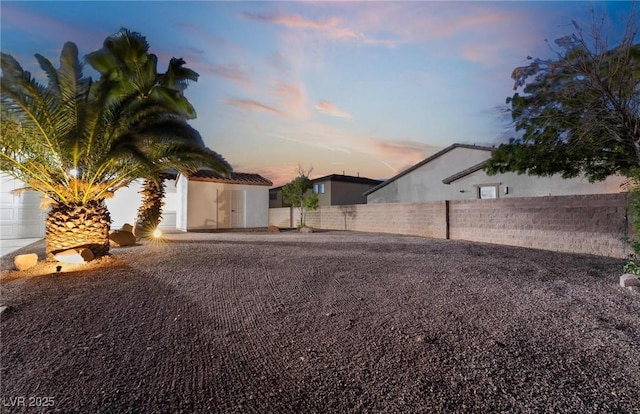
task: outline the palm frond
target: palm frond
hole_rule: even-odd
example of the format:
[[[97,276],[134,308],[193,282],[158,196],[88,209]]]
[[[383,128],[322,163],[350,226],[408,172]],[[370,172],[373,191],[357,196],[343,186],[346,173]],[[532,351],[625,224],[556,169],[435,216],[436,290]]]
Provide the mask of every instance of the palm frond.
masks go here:
[[[81,204],[102,199],[137,178],[152,178],[169,168],[187,172],[207,166],[225,175],[232,168],[219,154],[205,148],[197,131],[187,124],[187,120],[196,117],[195,109],[182,93],[189,82],[197,80],[198,74],[185,66],[184,60],[173,58],[166,73],[157,73],[157,57],[148,52],[149,45],[140,33],[122,29],[105,40],[103,48],[87,55],[84,60],[101,74],[97,83],[83,76],[77,48],[73,43],[66,43],[61,51],[59,67],[55,68],[42,54],[36,56],[48,80],[46,87],[39,83],[11,56],[3,53],[0,58],[2,72],[0,104],[2,123],[0,170],[5,171],[58,202]]]
[[[199,77],[198,73],[183,66],[187,63],[181,58],[172,58],[170,62],[166,73],[160,76],[160,80],[159,81],[162,86],[178,89],[181,91],[185,91],[190,81],[196,82]]]

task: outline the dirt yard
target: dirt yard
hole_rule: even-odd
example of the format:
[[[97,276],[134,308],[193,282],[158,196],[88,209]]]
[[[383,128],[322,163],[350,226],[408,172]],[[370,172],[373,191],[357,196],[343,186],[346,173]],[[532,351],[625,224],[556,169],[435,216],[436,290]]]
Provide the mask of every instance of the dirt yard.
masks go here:
[[[165,242],[112,249],[112,256],[85,267],[64,265],[61,273],[46,263],[21,274],[8,271],[13,255],[2,258],[1,304],[10,306],[1,317],[1,412],[126,413],[390,413],[402,412],[485,413],[513,412],[638,413],[640,405],[640,295],[617,286],[623,260],[464,242],[362,233],[325,232],[311,234],[283,233],[171,234]],[[40,242],[19,252],[35,251],[44,257],[44,243]]]

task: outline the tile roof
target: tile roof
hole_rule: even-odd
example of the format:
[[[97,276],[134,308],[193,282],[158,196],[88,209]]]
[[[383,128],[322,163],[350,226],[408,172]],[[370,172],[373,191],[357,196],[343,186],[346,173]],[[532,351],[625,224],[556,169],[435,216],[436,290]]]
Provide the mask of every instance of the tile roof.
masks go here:
[[[273,186],[272,182],[258,174],[236,172],[232,172],[226,177],[214,171],[201,169],[196,172],[189,175],[188,179],[192,181],[202,181],[232,184],[255,185],[266,186]]]

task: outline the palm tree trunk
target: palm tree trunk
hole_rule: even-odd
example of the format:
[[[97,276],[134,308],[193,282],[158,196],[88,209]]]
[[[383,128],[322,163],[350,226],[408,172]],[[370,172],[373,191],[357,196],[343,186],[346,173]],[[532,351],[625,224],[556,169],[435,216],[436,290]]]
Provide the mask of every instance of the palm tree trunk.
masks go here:
[[[138,216],[136,222],[136,235],[140,237],[149,238],[153,238],[153,233],[158,226],[162,218],[162,210],[164,203],[164,186],[161,181],[159,186],[154,180],[146,180],[140,193],[142,194],[142,202],[138,212]]]
[[[82,205],[74,204],[57,204],[52,207],[45,222],[46,232],[45,236],[47,257],[52,258],[57,252],[79,247],[90,248],[96,257],[107,255],[109,251],[110,214],[103,202],[94,200]]]

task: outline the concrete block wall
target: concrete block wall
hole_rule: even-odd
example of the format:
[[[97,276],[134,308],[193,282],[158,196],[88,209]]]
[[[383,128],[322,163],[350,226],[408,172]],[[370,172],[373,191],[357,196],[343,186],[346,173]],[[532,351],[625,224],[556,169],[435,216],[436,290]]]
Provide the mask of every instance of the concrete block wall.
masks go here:
[[[306,224],[312,227],[323,229],[360,231],[369,232],[391,233],[439,238],[446,238],[446,202],[441,202],[353,205],[343,206],[330,206],[322,207],[315,211],[307,213]]]
[[[625,219],[627,214],[628,198],[626,193],[613,194],[539,197],[487,200],[450,201],[449,213],[450,238],[455,239],[544,249],[563,252],[584,253],[615,257],[626,257],[631,251],[624,239],[625,234],[630,234],[631,229]]]
[[[623,238],[632,232],[626,216],[629,201],[626,193],[613,194],[517,198],[486,200],[458,200],[420,203],[387,203],[360,205],[320,207],[317,211],[307,213],[306,224],[317,229],[345,230],[387,233],[439,238],[445,238],[519,246],[566,252],[583,253],[624,258],[632,251]],[[295,226],[299,219],[296,209],[269,209],[269,223],[281,227]]]
[[[269,225],[273,225],[282,228],[287,228],[295,226],[295,224],[292,225],[291,220],[292,209],[288,207],[282,208],[269,208]]]

